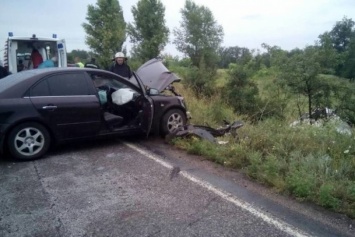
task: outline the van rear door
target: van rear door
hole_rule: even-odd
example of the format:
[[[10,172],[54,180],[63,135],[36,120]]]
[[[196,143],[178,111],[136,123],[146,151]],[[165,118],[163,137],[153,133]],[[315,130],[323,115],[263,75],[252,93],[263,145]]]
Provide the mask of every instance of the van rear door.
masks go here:
[[[64,39],[62,39],[57,41],[58,55],[58,67],[67,67],[67,59],[66,48],[66,44]]]
[[[8,69],[10,73],[16,73],[17,71],[17,51],[18,45],[17,41],[13,41],[9,39],[8,40],[8,49],[7,59]]]

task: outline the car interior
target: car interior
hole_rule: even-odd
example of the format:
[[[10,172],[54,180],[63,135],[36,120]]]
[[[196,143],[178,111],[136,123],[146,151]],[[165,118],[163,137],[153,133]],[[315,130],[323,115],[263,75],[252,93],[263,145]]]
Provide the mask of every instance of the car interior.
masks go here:
[[[105,78],[99,75],[90,75],[97,90],[102,110],[103,117],[109,129],[112,130],[125,126],[129,126],[136,127],[140,123],[142,115],[142,107],[143,103],[141,94],[124,84],[119,82],[115,79]]]

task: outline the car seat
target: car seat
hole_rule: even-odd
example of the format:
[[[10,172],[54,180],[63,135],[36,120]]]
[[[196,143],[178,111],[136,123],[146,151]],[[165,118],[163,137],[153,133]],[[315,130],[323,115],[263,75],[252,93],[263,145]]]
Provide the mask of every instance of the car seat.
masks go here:
[[[120,125],[123,121],[123,117],[116,115],[113,114],[108,112],[104,112],[104,119],[106,123],[110,130],[112,130],[116,127]]]
[[[100,102],[103,109],[103,118],[110,130],[112,130],[116,127],[121,125],[124,119],[122,116],[116,115],[114,109],[114,105],[112,101],[112,97],[111,96],[115,89],[106,84],[97,88],[100,89],[98,90],[105,91],[104,95],[105,99],[100,99]],[[99,92],[99,96],[100,98],[100,94]]]

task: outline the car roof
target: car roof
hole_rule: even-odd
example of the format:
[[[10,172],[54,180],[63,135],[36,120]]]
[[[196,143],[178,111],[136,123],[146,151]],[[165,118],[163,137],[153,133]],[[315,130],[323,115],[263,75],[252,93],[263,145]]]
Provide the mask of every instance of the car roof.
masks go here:
[[[24,73],[24,74],[28,73],[29,74],[36,75],[45,74],[49,72],[64,72],[81,71],[83,70],[88,71],[94,71],[109,72],[99,69],[88,68],[72,67],[53,67],[51,68],[45,68],[37,69],[22,71],[19,73]]]
[[[68,72],[76,72],[80,71],[85,72],[89,72],[89,71],[101,73],[110,73],[110,72],[98,69],[84,68],[45,68],[41,69],[37,69],[27,70],[12,74],[4,78],[0,79],[0,98],[3,96],[7,96],[12,93],[14,97],[18,96],[16,92],[18,91],[15,88],[33,84],[33,80],[37,80],[36,78],[44,77],[53,73]],[[117,74],[112,74],[115,75]]]
[[[78,72],[92,72],[110,74],[114,77],[120,77],[120,76],[107,70],[89,68],[69,67],[65,67],[63,68],[48,68],[27,70],[12,74],[0,80],[0,98],[14,98],[22,95],[21,90],[17,90],[16,88],[27,88],[40,78],[48,76],[54,73]],[[125,83],[129,84],[138,88],[140,87],[131,81],[127,80]]]

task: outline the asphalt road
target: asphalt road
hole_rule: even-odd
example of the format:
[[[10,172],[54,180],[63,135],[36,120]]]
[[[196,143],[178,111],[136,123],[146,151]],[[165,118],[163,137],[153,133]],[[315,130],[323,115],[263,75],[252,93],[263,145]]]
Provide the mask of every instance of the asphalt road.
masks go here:
[[[282,197],[263,187],[250,181],[238,173],[213,164],[200,157],[188,155],[169,146],[159,139],[123,141],[112,139],[108,141],[83,142],[60,147],[51,152],[46,158],[30,162],[16,162],[6,159],[0,160],[0,236],[157,236],[355,236],[355,232],[352,228],[354,222],[344,216],[325,211],[319,208]]]

